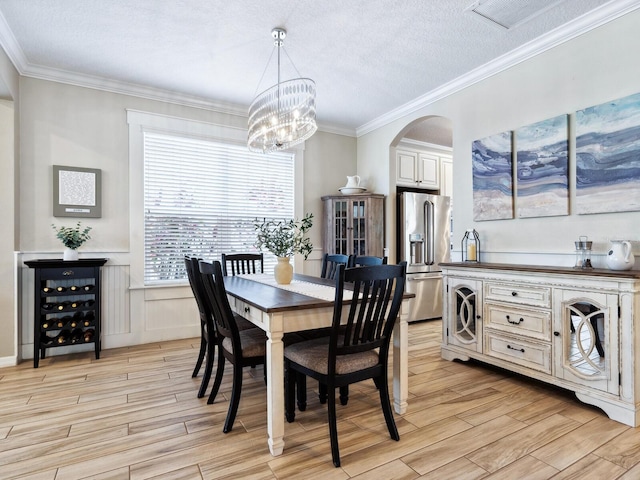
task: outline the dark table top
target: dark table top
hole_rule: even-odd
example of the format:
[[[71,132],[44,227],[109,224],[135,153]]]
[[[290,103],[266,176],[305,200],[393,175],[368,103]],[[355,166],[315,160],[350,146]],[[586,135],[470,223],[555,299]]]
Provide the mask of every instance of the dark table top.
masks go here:
[[[331,307],[333,307],[334,301],[325,300],[293,292],[252,280],[246,276],[229,276],[224,278],[227,293],[238,299],[267,313]],[[294,279],[320,285],[335,287],[335,280],[326,279],[302,274],[294,274]],[[405,292],[403,298],[413,298],[416,294]],[[344,289],[350,289],[350,285],[346,284]]]
[[[334,302],[304,295],[266,284],[241,276],[229,276],[224,278],[227,293],[242,301],[263,311],[269,313],[295,310],[332,307]],[[301,274],[294,274],[294,279],[322,285],[335,286],[335,281]]]

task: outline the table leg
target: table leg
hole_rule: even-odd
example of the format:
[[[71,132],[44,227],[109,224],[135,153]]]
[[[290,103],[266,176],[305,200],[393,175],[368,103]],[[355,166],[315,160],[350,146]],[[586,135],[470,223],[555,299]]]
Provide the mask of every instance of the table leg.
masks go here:
[[[407,398],[408,400],[408,314],[410,310],[409,300],[404,300],[401,309],[399,317],[394,328],[393,339],[393,389],[394,409],[398,414],[402,414],[406,413],[408,405]]]
[[[267,349],[266,361],[267,375],[267,417],[268,443],[270,451],[273,456],[277,456],[283,454],[284,442],[284,424],[285,420],[284,403],[284,346],[282,340],[283,336],[282,327],[277,331],[267,330],[268,339],[266,347]]]

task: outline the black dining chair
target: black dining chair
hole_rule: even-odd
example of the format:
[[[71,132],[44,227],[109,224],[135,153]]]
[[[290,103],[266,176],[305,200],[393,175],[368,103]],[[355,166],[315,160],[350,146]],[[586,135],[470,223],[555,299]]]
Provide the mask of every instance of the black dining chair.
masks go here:
[[[212,315],[204,300],[204,293],[201,282],[199,281],[198,258],[196,257],[185,256],[184,261],[189,283],[196,302],[200,318],[201,336],[199,352],[195,367],[191,376],[196,377],[199,373],[203,362],[206,356],[207,360],[200,388],[198,392],[198,398],[202,398],[207,387],[210,378],[212,367],[212,355],[207,356],[207,349],[210,347],[215,348],[215,330],[208,331],[207,320]]]
[[[205,395],[212,372],[216,345],[216,331],[213,319],[213,312],[208,303],[201,275],[199,269],[199,264],[200,258],[185,256],[185,265],[190,285],[199,311],[201,330],[201,339],[198,357],[192,376],[196,377],[200,370],[204,359],[206,359],[203,376],[197,397],[201,398]],[[235,319],[239,330],[253,329],[257,328],[254,324],[239,315],[234,314]]]
[[[239,404],[242,387],[243,368],[263,364],[265,360],[267,337],[263,330],[256,328],[240,330],[238,326],[227,297],[221,263],[217,261],[211,263],[200,261],[199,266],[208,304],[212,311],[217,335],[218,360],[214,383],[207,402],[209,404],[214,402],[222,382],[226,360],[233,365],[233,375],[231,399],[223,430],[225,434],[232,430]]]
[[[336,272],[339,265],[351,266],[351,262],[352,256],[348,255],[340,254],[329,254],[325,253],[322,258],[321,278],[334,279]]]
[[[264,257],[263,253],[243,253],[227,254],[223,253],[221,256],[222,271],[224,276],[233,276],[241,274],[249,274],[264,273]]]
[[[388,388],[388,357],[392,332],[399,313],[404,291],[406,275],[406,261],[398,265],[388,265],[352,268],[346,268],[340,264],[336,273],[336,293],[331,336],[305,341],[284,348],[286,381],[285,407],[287,421],[292,422],[295,418],[295,389],[294,374],[299,373],[314,378],[327,387],[328,395],[328,418],[333,464],[340,467],[340,460],[337,430],[335,388],[373,378],[378,388],[381,406],[390,437],[395,440],[400,440],[393,415]],[[344,300],[344,286],[347,281],[353,286],[353,300]],[[350,304],[345,324],[342,317],[344,304]]]
[[[352,261],[352,266],[369,266],[382,265],[386,265],[388,260],[386,256],[381,257],[373,256],[367,256],[361,255],[363,256],[354,255]]]

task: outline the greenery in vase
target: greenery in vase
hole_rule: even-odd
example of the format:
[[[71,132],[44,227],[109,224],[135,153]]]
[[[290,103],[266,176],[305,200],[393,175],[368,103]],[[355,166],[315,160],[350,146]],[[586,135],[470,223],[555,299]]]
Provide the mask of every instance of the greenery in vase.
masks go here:
[[[261,221],[257,219],[253,222],[257,235],[255,246],[260,249],[266,249],[278,257],[290,257],[296,254],[302,254],[306,260],[312,250],[313,246],[310,240],[306,235],[312,226],[313,214],[307,213],[302,220],[296,220],[292,219],[286,220],[267,220],[266,218]]]
[[[76,250],[85,242],[91,238],[89,234],[92,228],[88,226],[82,229],[80,220],[75,227],[57,227],[53,224],[51,225],[56,233],[56,237],[61,240],[64,246],[71,249]]]

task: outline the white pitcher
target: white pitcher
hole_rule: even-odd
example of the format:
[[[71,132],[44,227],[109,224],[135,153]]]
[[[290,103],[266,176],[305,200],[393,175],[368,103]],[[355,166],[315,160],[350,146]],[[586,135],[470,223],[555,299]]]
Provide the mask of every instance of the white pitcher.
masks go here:
[[[349,188],[355,188],[359,187],[360,183],[360,177],[357,175],[353,176],[347,176],[347,182],[346,187]]]
[[[631,242],[624,240],[611,240],[611,246],[607,256],[607,266],[612,270],[628,270],[633,268],[635,260],[634,256],[631,250]]]

